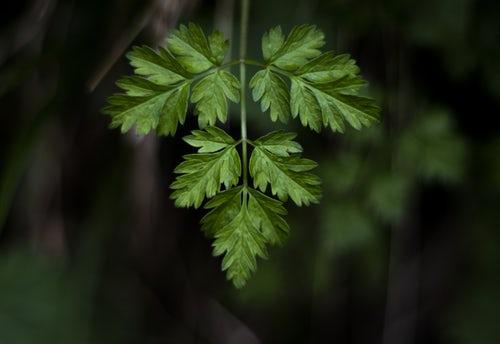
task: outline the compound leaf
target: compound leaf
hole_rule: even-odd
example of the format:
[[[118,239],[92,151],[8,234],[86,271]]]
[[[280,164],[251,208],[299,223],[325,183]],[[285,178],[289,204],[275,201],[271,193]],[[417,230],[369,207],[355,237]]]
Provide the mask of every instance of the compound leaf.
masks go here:
[[[294,118],[299,116],[301,124],[319,133],[322,126],[329,127],[334,131],[345,132],[345,122],[356,129],[370,125],[378,120],[380,110],[372,99],[358,95],[361,89],[366,83],[359,75],[360,70],[355,61],[348,55],[335,55],[331,52],[321,53],[319,49],[324,45],[324,34],[314,26],[308,25],[294,27],[286,39],[285,39],[280,27],[275,27],[264,34],[262,42],[263,55],[267,63],[266,68],[258,72],[251,81],[254,101],[260,100],[262,111],[270,110],[272,120],[282,119],[290,113]],[[290,93],[280,74],[286,76],[291,79]]]
[[[287,84],[285,82],[279,75],[267,68],[256,73],[250,82],[250,86],[252,89],[252,94],[254,101],[260,101],[261,105],[261,109],[264,113],[270,108],[270,116],[273,122],[279,118],[282,122],[286,122],[290,114],[290,96]]]
[[[196,104],[195,113],[198,117],[199,126],[203,128],[208,125],[214,125],[218,119],[222,122],[226,122],[228,110],[228,99],[234,102],[239,102],[240,93],[239,92],[240,87],[239,80],[233,75],[227,71],[219,70],[206,76],[194,86],[191,97],[191,101]]]
[[[288,235],[289,227],[284,218],[287,212],[282,203],[289,198],[298,206],[319,202],[321,195],[319,178],[310,172],[318,165],[313,161],[301,157],[302,147],[295,140],[296,134],[276,131],[248,143],[254,147],[248,164],[254,187],[238,186],[242,164],[236,147],[241,141],[237,142],[223,130],[213,126],[217,121],[226,122],[228,114],[228,101],[240,102],[240,82],[233,74],[221,69],[230,44],[218,30],[206,36],[198,25],[192,24],[182,25],[167,38],[166,47],[155,50],[145,46],[135,47],[127,55],[135,75],[120,79],[117,83],[124,93],[111,96],[103,112],[112,116],[111,127],[120,127],[123,133],[135,125],[137,133],[143,135],[155,129],[159,135],[174,135],[179,123],[184,123],[189,101],[194,104],[199,126],[205,130],[195,130],[183,140],[197,149],[197,153],[185,155],[174,171],[178,175],[170,187],[174,190],[171,196],[177,207],[200,207],[204,200],[209,199],[205,206],[209,211],[201,221],[202,229],[207,236],[213,239],[214,256],[223,256],[222,269],[237,288],[242,288],[256,269],[258,257],[267,258],[267,245],[280,245]],[[367,83],[359,76],[359,68],[349,55],[335,55],[331,52],[321,53],[320,48],[325,44],[323,33],[311,24],[294,27],[286,37],[278,25],[264,34],[262,41],[262,51],[266,68],[255,74],[250,83],[254,100],[259,101],[263,112],[269,110],[271,119],[286,122],[290,116],[299,117],[302,124],[319,133],[322,126],[331,127],[333,131],[344,131],[346,122],[357,130],[377,120],[379,110],[372,99],[359,96],[360,89]],[[264,195],[268,186],[277,199]],[[289,77],[291,86],[284,79]]]
[[[116,84],[125,92],[110,97],[103,112],[112,116],[111,128],[121,127],[121,132],[126,132],[135,126],[137,135],[146,135],[152,130],[156,130],[158,135],[174,135],[179,123],[183,124],[187,113],[192,82],[199,81],[192,90],[191,101],[196,103],[195,113],[199,115],[199,123],[201,127],[215,123],[217,119],[226,121],[228,108],[227,99],[239,102],[239,81],[229,72],[218,70],[227,52],[229,43],[220,32],[215,31],[207,38],[199,26],[190,24],[174,31],[167,40],[167,48],[152,49],[146,46],[133,48],[127,55],[134,70],[135,76],[121,78]]]

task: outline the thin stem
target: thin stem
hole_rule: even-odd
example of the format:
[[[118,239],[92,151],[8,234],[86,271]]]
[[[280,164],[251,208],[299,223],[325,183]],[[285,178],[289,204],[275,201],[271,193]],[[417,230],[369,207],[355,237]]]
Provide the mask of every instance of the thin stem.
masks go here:
[[[189,82],[193,82],[205,77],[206,76],[217,71],[239,64],[241,62],[238,60],[233,60],[218,66],[211,68],[206,71],[194,76],[190,80],[189,78]]]
[[[258,61],[251,59],[242,59],[241,61],[246,64],[249,65],[251,65],[263,67],[268,67],[267,65],[259,61]]]
[[[286,76],[291,78],[295,75],[294,74],[281,69],[269,64],[266,64],[260,61],[255,60],[251,59],[240,59],[240,61],[241,61],[247,65],[251,65],[269,69],[278,73]]]
[[[249,5],[249,0],[241,0],[240,25],[240,44],[239,48],[240,68],[241,99],[241,131],[242,149],[243,171],[243,183],[246,190],[248,183],[248,171],[247,148],[246,104],[246,67],[245,62],[247,45],[248,27]]]

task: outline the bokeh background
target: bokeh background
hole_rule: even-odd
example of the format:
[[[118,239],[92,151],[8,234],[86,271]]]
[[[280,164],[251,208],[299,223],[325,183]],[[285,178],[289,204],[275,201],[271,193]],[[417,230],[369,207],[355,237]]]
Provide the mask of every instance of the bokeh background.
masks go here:
[[[197,21],[208,31],[214,27],[237,39],[239,0],[73,0],[35,0],[4,3],[0,12],[0,344],[63,343],[373,343],[396,344],[427,343],[500,344],[500,120],[500,2],[493,0],[253,0],[251,5],[249,55],[260,59],[260,37],[267,28],[280,23],[286,30],[299,23],[316,23],[327,35],[327,48],[354,56],[370,84],[367,93],[376,98],[383,110],[380,124],[367,130],[333,134],[326,129],[318,136],[291,120],[287,128],[298,132],[307,156],[318,161],[325,194],[320,205],[302,209],[288,204],[291,233],[285,246],[272,250],[269,260],[261,261],[257,273],[242,291],[235,290],[220,271],[220,260],[212,257],[210,243],[204,238],[197,225],[204,211],[175,209],[169,196],[174,167],[190,149],[179,138],[197,126],[192,115],[175,138],[138,137],[106,129],[110,120],[99,112],[107,96],[116,91],[115,79],[131,71],[123,55],[133,44],[161,45],[170,28],[182,22]],[[250,108],[249,136],[255,137],[283,125],[274,123],[253,104]],[[224,128],[237,136],[240,128],[236,107]]]

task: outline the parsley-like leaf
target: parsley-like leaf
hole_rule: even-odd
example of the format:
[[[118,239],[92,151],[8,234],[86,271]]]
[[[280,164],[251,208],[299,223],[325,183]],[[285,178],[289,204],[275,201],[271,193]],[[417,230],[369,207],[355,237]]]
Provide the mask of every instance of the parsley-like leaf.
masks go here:
[[[289,229],[288,225],[282,216],[286,215],[287,211],[283,206],[282,202],[267,196],[259,191],[248,187],[249,196],[248,205],[255,226],[259,227],[263,235],[270,244],[275,245],[281,245],[288,235]]]
[[[320,196],[320,181],[318,177],[308,171],[314,169],[317,165],[314,161],[302,158],[297,154],[286,156],[280,156],[274,153],[272,148],[270,148],[264,143],[267,141],[262,138],[254,142],[254,149],[251,156],[249,166],[250,173],[253,179],[254,186],[264,192],[269,184],[271,185],[271,191],[273,195],[277,195],[280,200],[284,201],[290,197],[299,207],[303,204],[318,203]],[[287,139],[283,139],[281,144],[285,145],[289,144]]]
[[[302,149],[301,145],[297,142],[293,140],[298,136],[294,133],[286,132],[281,130],[277,131],[271,132],[255,140],[254,144],[255,144],[278,156],[285,157],[291,156],[289,154],[301,153]]]
[[[157,51],[145,46],[135,47],[127,55],[135,72],[134,76],[121,78],[116,84],[125,92],[110,97],[103,112],[112,116],[111,128],[120,127],[123,133],[135,126],[137,134],[144,135],[155,129],[159,135],[174,135],[179,123],[183,124],[187,113],[189,100],[196,104],[195,109],[201,127],[214,124],[218,120],[226,122],[228,109],[227,99],[239,102],[239,81],[231,73],[219,69],[228,49],[228,41],[217,31],[206,37],[200,27],[194,24],[190,24],[172,32],[167,41],[167,48],[161,48]],[[191,85],[195,81],[193,91],[190,98]]]
[[[321,109],[312,91],[306,87],[306,84],[301,82],[297,79],[293,78],[291,85],[291,111],[294,118],[299,115],[302,126],[309,126],[313,130],[317,132],[321,131]]]
[[[225,40],[220,32],[216,31],[207,38],[200,27],[191,22],[188,26],[181,25],[179,29],[172,32],[167,39],[167,47],[177,58],[180,64],[188,71],[195,74],[203,72],[214,66],[221,64],[229,47],[229,42]]]
[[[284,70],[292,71],[304,64],[308,62],[308,60],[321,54],[319,49],[325,44],[324,39],[324,34],[313,25],[301,25],[293,28],[285,41],[279,27],[273,29],[264,35],[263,44],[263,54],[266,61]]]
[[[212,137],[205,141],[199,140],[192,142],[189,136],[186,141],[196,147],[201,147],[200,152],[210,146],[211,153],[201,153],[191,154],[184,156],[184,161],[173,171],[179,175],[170,187],[175,190],[170,197],[175,199],[175,205],[179,207],[188,207],[193,206],[197,208],[201,205],[205,197],[210,198],[220,192],[222,184],[227,189],[237,184],[241,173],[241,163],[239,155],[235,147],[236,142],[232,139],[224,144],[220,144],[217,150],[213,145]],[[220,142],[227,139],[227,134],[218,129],[207,131],[207,134],[217,138]],[[200,138],[200,134],[194,131],[192,136]]]
[[[235,142],[231,136],[221,129],[213,126],[209,126],[204,130],[196,130],[192,131],[192,135],[187,136],[183,138],[185,142],[194,147],[199,148],[197,153],[210,153],[218,151],[225,148],[229,145],[233,145]]]
[[[282,46],[285,40],[285,36],[283,35],[282,30],[280,26],[275,26],[277,27],[272,28],[267,32],[263,35],[262,42],[262,47],[263,57],[265,61],[270,61],[272,58],[278,51]]]
[[[372,99],[352,94],[358,90],[365,82],[359,78],[344,77],[328,83],[314,84],[293,76],[291,90],[291,99],[292,115],[295,117],[299,115],[301,122],[304,126],[308,126],[315,131],[319,132],[322,122],[325,127],[330,126],[333,131],[344,132],[345,128],[344,120],[346,121],[353,127],[359,130],[363,126],[368,126],[377,120],[379,109],[374,103]]]
[[[112,116],[112,121],[110,126],[113,128],[120,127],[123,133],[128,131],[132,126],[136,125],[136,130],[139,135],[147,134],[151,129],[157,129],[159,135],[175,134],[178,122],[184,123],[185,116],[188,104],[189,88],[189,84],[183,83],[175,87],[161,86],[139,77],[126,77],[121,79],[117,83],[118,86],[126,91],[126,94],[120,94],[114,95],[108,98],[109,105],[103,109],[103,112]]]
[[[228,114],[229,102],[240,102],[240,81],[231,73],[222,69],[238,63],[246,63],[265,67],[250,80],[253,99],[259,101],[263,112],[269,110],[272,121],[287,121],[290,116],[299,117],[302,124],[319,132],[322,126],[329,126],[334,131],[344,131],[346,122],[356,129],[369,125],[376,120],[379,110],[372,100],[358,95],[365,82],[359,75],[359,68],[348,55],[335,55],[331,52],[323,53],[319,50],[325,43],[323,33],[312,25],[297,26],[285,37],[279,25],[265,33],[262,40],[262,52],[265,63],[242,59],[222,65],[230,45],[218,30],[206,36],[197,24],[190,24],[173,31],[166,40],[165,46],[155,50],[145,46],[133,48],[127,55],[135,75],[119,79],[117,83],[122,93],[111,96],[104,111],[112,117],[111,127],[120,127],[123,133],[135,126],[137,134],[143,135],[154,130],[160,135],[174,135],[179,123],[184,124],[189,102],[193,104],[200,129],[183,138],[187,143],[197,149],[197,153],[185,155],[174,171],[178,175],[170,187],[174,190],[171,195],[177,207],[200,207],[206,198],[205,208],[210,209],[201,221],[202,229],[207,236],[213,239],[213,255],[223,257],[222,268],[237,288],[242,288],[256,269],[258,257],[267,258],[267,245],[281,245],[288,235],[289,227],[284,218],[287,212],[282,203],[289,198],[298,206],[318,203],[321,196],[320,179],[310,172],[318,165],[313,161],[301,157],[302,146],[294,141],[296,134],[279,131],[272,132],[252,142],[245,137],[237,141],[221,129],[213,126],[217,121],[226,122]],[[253,148],[242,186],[237,186],[240,180],[242,164],[236,147],[242,142],[250,144]],[[248,186],[247,171],[253,180],[253,188]],[[268,184],[271,193],[276,199],[265,194]]]
[[[297,75],[292,78],[292,116],[300,115],[302,125],[308,125],[314,130],[319,131],[318,121],[321,119],[325,127],[330,126],[333,131],[343,132],[345,128],[344,120],[357,130],[364,126],[368,126],[377,120],[379,110],[372,99],[355,95],[366,83],[362,78],[358,76],[359,70],[354,61],[346,55],[335,56],[331,53],[325,53],[302,66],[293,74]]]
[[[202,128],[208,125],[214,125],[218,119],[223,123],[227,120],[228,106],[227,98],[234,102],[239,102],[240,93],[239,90],[240,86],[239,81],[236,77],[227,71],[220,70],[209,74],[205,77],[193,87],[193,91],[191,97],[191,101],[196,104],[195,113],[198,117],[199,126]]]
[[[222,263],[222,270],[227,272],[227,277],[238,288],[242,288],[256,269],[258,257],[267,258],[266,244],[280,244],[287,235],[289,228],[282,216],[287,213],[281,202],[273,199],[252,188],[238,187],[223,192],[217,195],[206,204],[205,208],[212,210],[202,219],[202,230],[210,237],[215,239],[213,244],[215,256],[224,255]]]
[[[308,81],[317,83],[326,82],[337,80],[346,76],[355,76],[359,74],[359,68],[356,64],[355,60],[351,59],[348,54],[335,55],[331,52],[326,52],[305,64],[300,67],[294,74],[299,76]]]
[[[171,85],[187,79],[191,79],[192,75],[182,67],[182,66],[168,51],[160,47],[158,52],[149,47],[145,46],[142,47],[133,47],[132,51],[127,54],[127,57],[136,74],[142,76],[155,83],[161,85]]]
[[[282,122],[286,122],[290,114],[290,96],[287,84],[284,81],[281,76],[269,69],[258,71],[251,80],[249,85],[252,89],[252,93],[254,101],[258,101],[261,100],[261,110],[264,112],[270,109],[270,115],[272,120],[275,121],[279,118]]]
[[[318,49],[324,45],[323,33],[313,26],[301,25],[293,29],[285,40],[283,33],[279,27],[273,28],[263,36],[262,47],[264,57],[268,65],[264,70],[260,71],[255,75],[250,84],[253,90],[254,101],[260,100],[262,110],[271,109],[271,119],[286,118],[290,112],[294,118],[299,117],[302,125],[310,127],[314,131],[319,132],[322,126],[329,127],[334,131],[345,132],[345,121],[357,130],[364,126],[368,126],[377,121],[380,110],[372,99],[358,95],[359,91],[366,83],[359,75],[359,69],[354,60],[347,55],[335,55],[331,52],[321,53]],[[291,79],[290,93],[282,78],[278,74],[284,75]]]

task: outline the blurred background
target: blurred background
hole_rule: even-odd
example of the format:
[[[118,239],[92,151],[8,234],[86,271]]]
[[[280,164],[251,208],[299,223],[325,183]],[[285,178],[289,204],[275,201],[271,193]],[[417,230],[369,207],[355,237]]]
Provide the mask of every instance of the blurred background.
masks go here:
[[[198,222],[204,211],[175,209],[169,197],[174,167],[190,149],[179,139],[197,126],[192,115],[174,138],[139,137],[106,129],[110,119],[100,113],[106,97],[117,91],[116,78],[132,71],[123,55],[133,44],[161,45],[170,28],[189,21],[199,22],[208,32],[214,27],[237,39],[239,0],[73,0],[33,0],[10,2],[0,12],[0,344],[67,343],[371,343],[397,344],[426,343],[488,344],[500,343],[500,134],[500,2],[493,0],[255,0],[251,2],[249,56],[260,59],[260,38],[267,28],[280,23],[287,32],[294,24],[315,23],[326,33],[328,50],[353,54],[370,86],[366,93],[376,98],[383,110],[380,124],[367,130],[333,134],[326,129],[318,136],[291,120],[288,129],[298,132],[306,156],[318,161],[325,194],[320,205],[302,209],[287,203],[291,233],[285,247],[273,249],[268,260],[260,261],[258,271],[242,291],[235,290],[220,270],[220,260],[211,257],[211,245],[200,232]],[[256,137],[283,124],[274,124],[252,104],[250,108],[249,137]],[[239,136],[238,108],[234,108],[225,129]]]

